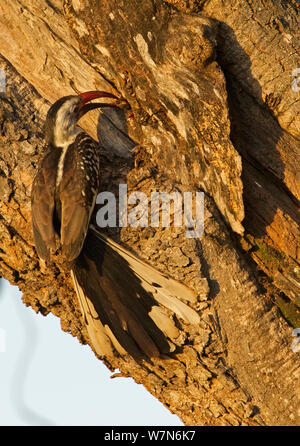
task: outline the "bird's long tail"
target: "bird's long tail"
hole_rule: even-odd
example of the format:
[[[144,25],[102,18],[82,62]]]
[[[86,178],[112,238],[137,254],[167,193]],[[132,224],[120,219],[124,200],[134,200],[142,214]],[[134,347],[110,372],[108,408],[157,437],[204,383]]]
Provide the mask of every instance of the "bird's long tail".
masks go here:
[[[180,333],[175,323],[172,314],[190,324],[198,324],[200,319],[196,311],[181,300],[195,301],[196,297],[194,292],[182,284],[161,273],[106,236],[97,232],[96,228],[91,227],[86,239],[83,251],[77,260],[71,272],[74,285],[92,344],[96,353],[100,356],[113,356],[117,352],[122,355],[128,353],[137,360],[154,357],[174,350],[173,342]]]

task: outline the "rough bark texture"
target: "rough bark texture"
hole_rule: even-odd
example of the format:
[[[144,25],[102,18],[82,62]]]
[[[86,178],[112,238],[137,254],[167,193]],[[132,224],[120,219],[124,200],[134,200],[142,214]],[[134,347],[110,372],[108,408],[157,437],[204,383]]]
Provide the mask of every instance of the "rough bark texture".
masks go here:
[[[201,316],[200,327],[181,326],[180,351],[173,357],[156,360],[152,365],[139,366],[127,357],[106,364],[112,369],[117,368],[143,385],[188,425],[298,425],[300,421],[299,355],[291,350],[292,326],[300,326],[299,273],[299,185],[300,93],[291,90],[292,72],[299,64],[299,13],[296,1],[231,0],[191,1],[185,0],[63,1],[2,0],[0,7],[0,66],[6,73],[6,91],[0,94],[0,226],[0,273],[22,290],[24,302],[45,314],[51,312],[60,317],[63,330],[70,332],[82,342],[89,342],[69,276],[55,265],[45,270],[38,260],[33,247],[30,211],[30,190],[37,163],[43,153],[42,123],[49,104],[63,95],[85,90],[102,89],[122,94],[131,106],[133,117],[127,121],[130,139],[124,135],[124,122],[109,114],[98,120],[98,135],[104,147],[102,190],[116,191],[119,183],[127,183],[129,191],[205,191],[205,234],[200,240],[186,239],[184,228],[125,228],[112,235],[156,267],[198,291],[198,302],[193,304]],[[97,116],[94,112],[81,123],[91,135],[96,136]],[[132,155],[128,151],[133,145],[138,144]]]

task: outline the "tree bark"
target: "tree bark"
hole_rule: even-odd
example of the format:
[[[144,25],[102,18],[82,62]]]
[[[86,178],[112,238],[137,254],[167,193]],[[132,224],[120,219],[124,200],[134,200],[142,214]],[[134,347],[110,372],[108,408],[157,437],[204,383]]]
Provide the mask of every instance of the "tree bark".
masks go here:
[[[121,94],[129,102],[133,117],[126,122],[114,114],[106,114],[97,121],[96,112],[82,120],[82,126],[94,137],[98,136],[102,144],[103,174],[101,189],[117,192],[119,184],[126,183],[129,191],[142,191],[149,195],[153,191],[205,191],[205,234],[199,239],[186,239],[185,228],[122,228],[111,235],[161,271],[166,272],[198,292],[198,301],[191,304],[201,315],[200,327],[179,324],[178,353],[141,367],[128,357],[104,361],[111,370],[119,368],[124,376],[132,376],[188,425],[298,425],[300,421],[299,353],[292,351],[292,327],[300,327],[299,171],[300,103],[294,71],[299,65],[299,12],[296,1],[240,0],[220,1],[157,0],[97,1],[73,0],[57,1],[2,0],[0,7],[0,67],[6,75],[6,89],[0,95],[0,226],[0,274],[22,290],[24,302],[46,315],[50,312],[61,318],[61,327],[86,344],[89,340],[69,276],[55,264],[45,269],[36,256],[31,230],[30,191],[37,164],[44,152],[42,123],[50,103],[62,96],[80,91],[99,89]]]

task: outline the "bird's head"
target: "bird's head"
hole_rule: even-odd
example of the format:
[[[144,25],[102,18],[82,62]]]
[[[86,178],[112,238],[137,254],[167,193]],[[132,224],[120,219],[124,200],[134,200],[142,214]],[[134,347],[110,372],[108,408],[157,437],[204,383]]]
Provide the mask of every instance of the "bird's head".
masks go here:
[[[78,120],[86,113],[92,109],[110,106],[116,106],[112,104],[100,103],[90,103],[91,100],[99,98],[107,98],[118,99],[117,97],[109,93],[101,91],[90,91],[82,93],[78,95],[73,95],[62,97],[53,104],[48,111],[45,123],[45,138],[50,145],[63,148],[68,145],[74,142],[77,135],[81,130],[77,125]]]

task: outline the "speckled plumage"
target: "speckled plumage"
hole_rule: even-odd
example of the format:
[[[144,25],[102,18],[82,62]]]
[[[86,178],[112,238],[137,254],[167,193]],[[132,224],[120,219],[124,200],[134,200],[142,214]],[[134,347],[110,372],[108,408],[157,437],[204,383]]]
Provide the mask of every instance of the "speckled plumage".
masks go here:
[[[68,261],[74,260],[80,253],[85,237],[99,187],[100,162],[98,151],[98,144],[83,131],[76,136],[75,141],[64,150],[52,148],[43,160],[35,178],[32,191],[32,218],[36,245],[39,255],[45,259],[49,258],[50,252],[61,247],[63,257]],[[63,174],[59,182],[57,182],[57,168],[60,157],[63,157]],[[47,199],[41,199],[47,186]],[[53,176],[56,168],[56,176],[54,181]]]

